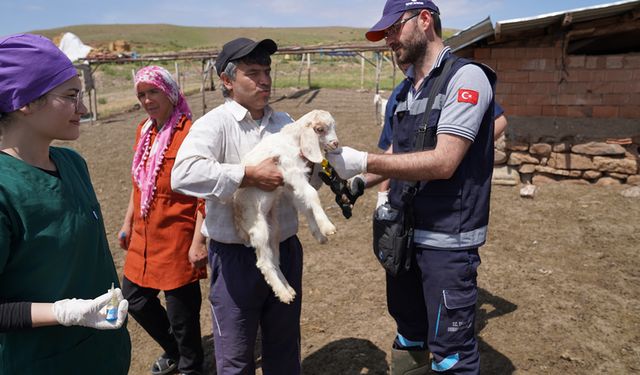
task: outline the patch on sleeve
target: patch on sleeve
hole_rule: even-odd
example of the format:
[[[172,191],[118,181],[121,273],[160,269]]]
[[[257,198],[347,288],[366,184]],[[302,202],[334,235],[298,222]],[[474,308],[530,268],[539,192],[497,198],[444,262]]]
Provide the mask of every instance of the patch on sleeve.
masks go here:
[[[479,93],[477,91],[466,89],[459,89],[458,94],[458,102],[464,102],[469,103],[473,105],[477,105],[479,97]]]

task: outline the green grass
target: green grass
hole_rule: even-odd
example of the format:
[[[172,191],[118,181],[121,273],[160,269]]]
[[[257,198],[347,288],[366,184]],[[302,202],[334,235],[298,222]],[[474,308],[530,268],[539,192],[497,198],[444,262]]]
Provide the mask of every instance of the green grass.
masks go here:
[[[36,30],[32,32],[52,38],[66,32],[71,32],[75,34],[86,44],[96,47],[107,46],[109,42],[116,40],[125,40],[132,45],[132,49],[140,53],[149,53],[187,50],[208,49],[219,50],[225,42],[237,37],[242,36],[254,39],[270,38],[276,40],[280,46],[289,46],[361,42],[365,43],[364,34],[364,29],[342,27],[324,28],[311,27],[307,28],[224,28],[190,27],[161,24],[124,24],[122,25],[79,25],[47,30]]]
[[[318,58],[316,54],[312,59],[311,70],[311,87],[336,88],[375,89],[375,67],[365,62],[364,77],[364,82],[362,77],[360,58],[343,58],[331,60]],[[286,61],[276,55],[272,63],[272,75],[275,79],[275,84],[277,88],[288,87],[308,87],[308,76],[306,62],[300,75],[300,61]],[[380,89],[390,91],[393,87],[393,69],[389,62],[384,61],[380,76]],[[396,70],[396,85],[401,77],[401,72]],[[367,56],[370,60],[373,56]]]
[[[65,32],[75,33],[84,43],[96,48],[104,48],[111,42],[125,39],[132,47],[132,51],[142,54],[149,53],[203,49],[218,50],[229,40],[241,36],[257,39],[268,38],[274,39],[281,47],[346,44],[375,45],[364,39],[365,29],[342,27],[273,28],[222,28],[188,27],[163,24],[124,24],[120,25],[78,25],[55,29],[31,31],[53,39]],[[300,75],[300,55],[273,55],[272,74],[275,89],[295,87],[354,89],[376,90],[375,68],[366,62],[362,81],[360,57],[334,57],[318,54],[312,54],[311,79],[308,83],[306,62]],[[96,66],[94,74],[101,116],[126,110],[137,103],[133,93],[132,72],[148,64],[148,60],[132,63],[103,63]],[[194,60],[179,60],[183,89],[188,92],[197,92],[201,84],[201,62]],[[396,69],[396,78],[394,82],[392,65],[387,61],[383,61],[378,89],[390,91],[401,79],[401,72]],[[152,64],[161,65],[174,74],[175,61],[156,61]],[[373,62],[374,58],[373,52],[365,52],[366,57]],[[445,38],[453,34],[456,30],[445,30]],[[218,77],[214,77],[215,84],[219,85]]]

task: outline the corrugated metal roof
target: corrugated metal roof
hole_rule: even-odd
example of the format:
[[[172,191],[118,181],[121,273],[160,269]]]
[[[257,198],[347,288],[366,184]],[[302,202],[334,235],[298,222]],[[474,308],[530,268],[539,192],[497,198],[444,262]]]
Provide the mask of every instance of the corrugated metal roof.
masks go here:
[[[558,12],[546,14],[528,18],[524,18],[500,21],[496,25],[496,34],[503,34],[539,28],[544,28],[554,24],[562,22],[565,17],[570,15],[572,23],[582,22],[614,16],[632,10],[636,8],[640,9],[640,0],[628,0],[626,1],[621,1],[584,8],[580,8]]]
[[[487,17],[486,19],[464,30],[460,31],[444,41],[444,45],[450,46],[453,52],[461,49],[469,45],[494,35],[494,29],[490,17]]]

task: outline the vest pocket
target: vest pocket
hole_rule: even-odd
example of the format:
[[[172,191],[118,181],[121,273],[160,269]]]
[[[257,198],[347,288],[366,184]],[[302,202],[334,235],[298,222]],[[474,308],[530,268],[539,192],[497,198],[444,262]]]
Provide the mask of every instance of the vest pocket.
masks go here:
[[[475,310],[477,299],[477,287],[473,287],[465,289],[446,289],[442,291],[442,300],[439,309],[438,316],[439,314],[438,324],[436,327],[436,337],[439,342],[446,344],[461,344],[473,338],[474,330]]]
[[[443,195],[436,198],[426,196],[417,196],[414,201],[414,206],[416,229],[420,229],[444,233],[460,233],[460,221],[461,204],[462,198],[458,195]]]

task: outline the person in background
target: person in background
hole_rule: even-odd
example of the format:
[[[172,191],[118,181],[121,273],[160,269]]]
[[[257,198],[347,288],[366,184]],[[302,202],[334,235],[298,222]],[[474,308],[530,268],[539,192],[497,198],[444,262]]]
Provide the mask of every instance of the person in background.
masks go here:
[[[206,266],[207,255],[205,238],[200,231],[203,220],[203,207],[196,198],[173,192],[171,188],[171,172],[179,148],[191,127],[191,111],[177,84],[166,69],[156,66],[148,66],[139,70],[135,76],[136,95],[148,117],[138,125],[132,167],[133,188],[119,238],[120,246],[127,251],[124,267],[123,293],[129,302],[129,312],[135,319],[165,351],[151,366],[151,373],[155,375],[172,373],[177,370],[184,374],[202,374],[204,357],[201,341],[200,317],[201,297],[199,280],[207,277]],[[161,304],[157,294],[164,290],[166,310]]]
[[[223,375],[255,373],[254,349],[259,325],[262,333],[262,373],[266,375],[300,375],[300,323],[303,250],[297,236],[298,214],[291,201],[281,200],[277,209],[279,226],[278,238],[283,239],[279,246],[281,271],[297,294],[291,304],[282,303],[276,297],[256,266],[255,249],[244,245],[234,225],[231,199],[238,188],[253,186],[269,192],[283,184],[283,177],[277,166],[277,158],[269,158],[256,166],[242,166],[239,161],[265,136],[278,132],[293,120],[288,114],[274,111],[268,104],[271,91],[271,55],[277,51],[277,44],[268,38],[257,42],[246,38],[237,38],[225,44],[216,61],[216,70],[223,84],[222,91],[225,102],[205,115],[196,122],[180,148],[172,174],[173,190],[206,199],[207,213],[204,228],[209,239],[209,260],[212,271],[209,297],[213,314],[213,332],[217,373]]]
[[[72,149],[50,146],[53,140],[73,141],[80,136],[80,117],[88,111],[82,100],[82,84],[70,60],[49,40],[39,35],[19,34],[0,38],[0,127],[2,134],[0,145],[0,374],[90,374],[123,375],[128,373],[131,346],[128,332],[124,326],[128,305],[119,288],[106,292],[112,285],[119,286],[118,278],[106,237],[102,213],[91,182],[86,161]],[[117,315],[107,321],[106,308],[117,308]]]
[[[504,110],[496,100],[494,111],[494,141],[496,141],[505,133],[508,123]]]
[[[364,172],[374,174],[372,181],[392,178],[388,201],[392,207],[413,212],[414,230],[410,269],[395,276],[386,274],[388,310],[396,322],[397,333],[392,346],[391,374],[426,374],[431,370],[445,374],[479,374],[480,360],[474,326],[477,297],[477,269],[480,264],[479,248],[486,242],[494,151],[493,136],[495,71],[466,59],[457,59],[443,43],[440,11],[432,1],[387,0],[381,18],[365,35],[369,41],[386,40],[386,44],[394,51],[398,62],[413,65],[408,74],[411,84],[404,102],[399,103],[393,121],[393,154],[371,154],[344,147],[338,152],[328,153],[327,159],[342,178],[349,178]],[[431,120],[425,132],[425,149],[414,151],[414,140],[424,117],[426,97],[442,72],[443,84],[429,114]],[[448,61],[452,62],[451,69],[443,74],[443,67]]]
[[[398,95],[404,91],[408,91],[411,81],[405,77],[392,91],[388,99],[385,109],[385,116],[383,126],[378,143],[378,148],[383,151],[387,151],[392,144],[392,127],[393,119],[398,103]],[[402,63],[397,63],[398,66],[404,75],[410,67],[410,64]]]
[[[402,91],[406,92],[411,84],[410,80],[404,78],[393,90],[388,99],[385,109],[385,116],[383,126],[378,143],[378,148],[385,152],[392,153],[392,127],[393,119],[398,103],[398,96]],[[389,179],[381,182],[379,186],[376,207],[378,207],[386,202],[388,199]],[[409,69],[410,65],[406,63],[398,64],[398,66],[404,75],[407,71]],[[355,188],[351,188],[352,192]]]

